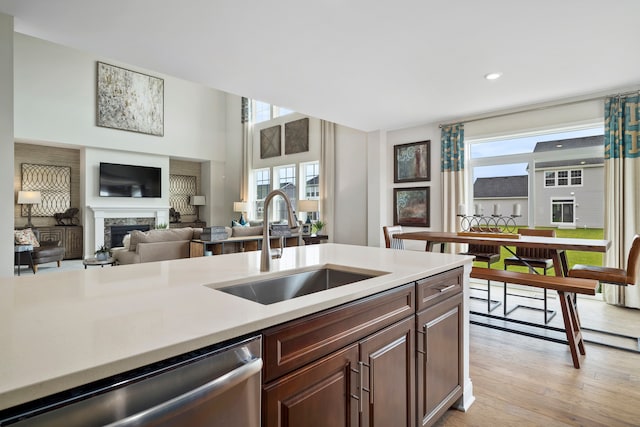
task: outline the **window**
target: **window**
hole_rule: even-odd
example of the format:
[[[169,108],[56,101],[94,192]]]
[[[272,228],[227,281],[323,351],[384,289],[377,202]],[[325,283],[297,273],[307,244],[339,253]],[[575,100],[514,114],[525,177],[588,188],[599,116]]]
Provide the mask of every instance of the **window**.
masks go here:
[[[565,199],[551,199],[551,209],[552,215],[551,222],[554,224],[575,224],[574,211],[574,204],[575,200],[572,198],[567,198]]]
[[[297,200],[296,169],[296,165],[289,165],[285,166],[274,168],[274,173],[277,180],[277,187],[287,195],[291,201],[293,210],[296,210]],[[275,198],[273,203],[274,204],[272,220],[276,221],[286,221],[288,217],[286,204],[282,198]]]
[[[555,171],[546,171],[545,174],[545,187],[551,187],[555,186],[555,183],[556,175]]]
[[[582,169],[576,169],[574,170],[567,170],[549,171],[545,171],[544,187],[550,187],[575,186],[582,186],[582,179],[583,173]]]
[[[306,163],[302,165],[303,174],[304,178],[303,190],[305,199],[317,199],[319,196],[319,162],[312,162],[310,163]]]
[[[271,187],[270,178],[270,169],[262,169],[254,171],[255,191],[255,218],[262,221],[264,212],[264,200],[270,191]]]
[[[581,186],[582,184],[582,170],[571,170],[571,180],[570,185],[575,186]]]
[[[295,112],[286,108],[273,105],[261,101],[253,100],[253,122],[258,123],[266,121],[282,116]]]

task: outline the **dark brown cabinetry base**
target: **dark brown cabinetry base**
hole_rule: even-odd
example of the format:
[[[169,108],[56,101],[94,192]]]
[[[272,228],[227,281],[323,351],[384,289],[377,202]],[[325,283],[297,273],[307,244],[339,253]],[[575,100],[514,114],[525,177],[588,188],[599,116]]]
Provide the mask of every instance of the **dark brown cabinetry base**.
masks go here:
[[[462,396],[463,324],[462,267],[366,298],[280,325],[263,331],[264,358],[263,379],[263,427],[359,426],[377,427],[410,427],[431,425]]]

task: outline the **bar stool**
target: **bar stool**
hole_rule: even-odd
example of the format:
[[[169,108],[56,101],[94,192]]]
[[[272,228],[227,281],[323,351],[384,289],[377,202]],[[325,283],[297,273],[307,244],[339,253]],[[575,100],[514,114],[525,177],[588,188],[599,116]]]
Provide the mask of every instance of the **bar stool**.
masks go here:
[[[512,257],[504,259],[504,269],[507,270],[509,266],[523,266],[527,267],[535,273],[536,268],[541,269],[545,276],[548,270],[554,267],[553,260],[553,252],[547,249],[538,249],[534,248],[516,247],[516,257]],[[555,315],[557,311],[548,309],[547,296],[547,288],[543,289],[543,308],[533,307],[519,304],[510,310],[507,310],[507,295],[514,295],[507,293],[507,283],[504,283],[504,317],[518,308],[527,308],[544,312],[544,319],[546,325]],[[522,228],[518,230],[518,234],[532,236],[551,237],[555,237],[555,230],[549,229],[530,229]],[[541,299],[536,297],[528,297],[526,298]]]
[[[491,268],[491,265],[499,261],[501,256],[500,253],[500,246],[481,244],[469,244],[466,252],[459,253],[462,255],[474,256],[474,261],[478,262],[487,263],[487,268]],[[496,308],[501,305],[500,301],[491,299],[491,289],[490,280],[487,280],[487,289],[471,287],[470,289],[478,290],[487,292],[487,298],[473,296],[469,296],[472,299],[487,301],[487,310],[489,314],[491,312]],[[480,231],[482,230],[472,230],[470,231]]]
[[[607,267],[594,266],[577,264],[569,270],[568,275],[570,277],[593,279],[597,280],[601,283],[606,283],[620,286],[635,285],[637,276],[640,271],[640,235],[636,234],[633,239],[631,248],[627,260],[626,269]]]

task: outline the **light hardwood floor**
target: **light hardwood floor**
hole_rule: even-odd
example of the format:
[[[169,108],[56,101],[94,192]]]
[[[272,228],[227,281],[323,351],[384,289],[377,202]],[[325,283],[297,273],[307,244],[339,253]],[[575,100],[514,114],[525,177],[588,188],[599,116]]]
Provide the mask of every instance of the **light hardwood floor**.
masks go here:
[[[587,343],[581,369],[574,369],[567,345],[496,330],[471,324],[470,341],[470,372],[476,400],[467,413],[450,410],[435,426],[640,426],[640,354],[624,351]],[[605,327],[621,333],[640,334],[640,310],[615,307],[597,301],[579,300],[578,305],[583,324],[595,327]],[[530,310],[517,310],[523,316],[543,316],[540,312],[526,313]],[[550,305],[557,308],[557,300],[550,300]],[[559,312],[554,321],[563,322]],[[500,297],[500,292],[492,291],[492,296]]]

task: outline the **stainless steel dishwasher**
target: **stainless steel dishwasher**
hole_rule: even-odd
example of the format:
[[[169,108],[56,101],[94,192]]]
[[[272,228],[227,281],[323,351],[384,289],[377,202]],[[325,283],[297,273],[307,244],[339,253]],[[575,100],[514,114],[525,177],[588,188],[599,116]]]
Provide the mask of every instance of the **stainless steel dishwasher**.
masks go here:
[[[90,390],[76,391],[66,402],[48,403],[49,408],[38,408],[0,421],[0,425],[31,426],[115,426],[119,427],[140,426],[260,427],[261,370],[262,366],[261,351],[261,339],[258,335],[221,348],[192,352],[170,360],[133,371],[130,378],[121,379],[114,376],[115,381],[121,383],[104,386],[102,390]]]

